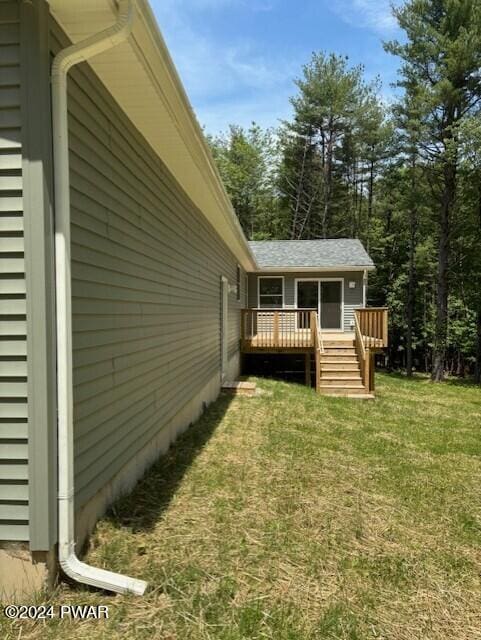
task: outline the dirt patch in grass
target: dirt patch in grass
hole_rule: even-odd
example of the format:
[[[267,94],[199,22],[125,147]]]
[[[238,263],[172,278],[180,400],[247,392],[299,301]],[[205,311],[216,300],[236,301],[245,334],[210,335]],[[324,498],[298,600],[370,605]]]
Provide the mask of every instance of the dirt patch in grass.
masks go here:
[[[90,563],[147,579],[151,588],[144,598],[113,596],[63,584],[51,598],[51,603],[93,603],[110,605],[110,620],[98,622],[1,623],[2,638],[59,639],[71,634],[86,639],[242,640],[247,638],[281,640],[339,639],[444,640],[481,639],[481,389],[468,386],[434,385],[379,375],[377,401],[362,403],[339,398],[322,398],[303,386],[257,380],[264,393],[254,398],[221,398],[148,474],[132,495],[118,502],[109,516],[98,524],[87,558]]]

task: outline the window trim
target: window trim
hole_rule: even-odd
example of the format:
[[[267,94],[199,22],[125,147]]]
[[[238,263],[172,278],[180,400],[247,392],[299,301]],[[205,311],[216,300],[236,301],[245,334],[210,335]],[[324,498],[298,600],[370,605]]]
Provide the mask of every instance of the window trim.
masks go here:
[[[262,276],[258,276],[257,281],[257,309],[269,309],[269,307],[261,307],[260,300],[261,296],[260,289],[260,281],[264,279],[280,279],[282,282],[282,305],[277,308],[284,309],[285,307],[285,277],[282,275],[266,275]]]

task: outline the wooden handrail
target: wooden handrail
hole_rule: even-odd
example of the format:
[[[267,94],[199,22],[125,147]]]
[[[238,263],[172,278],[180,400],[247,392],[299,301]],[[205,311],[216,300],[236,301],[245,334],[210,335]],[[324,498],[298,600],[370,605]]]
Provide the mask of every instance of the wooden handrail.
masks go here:
[[[360,324],[358,314],[356,313],[354,314],[355,328],[355,340],[359,343],[361,354],[364,361],[366,354],[366,349],[362,333],[360,328]]]
[[[371,391],[371,378],[372,378],[370,370],[371,364],[371,356],[369,348],[366,348],[363,335],[361,329],[358,314],[354,313],[355,329],[355,339],[354,343],[358,358],[360,368],[362,383],[367,392]]]
[[[358,309],[355,310],[355,321],[356,321],[363,339],[364,346],[373,349],[382,349],[388,347],[388,309],[384,307],[368,307],[370,308]]]

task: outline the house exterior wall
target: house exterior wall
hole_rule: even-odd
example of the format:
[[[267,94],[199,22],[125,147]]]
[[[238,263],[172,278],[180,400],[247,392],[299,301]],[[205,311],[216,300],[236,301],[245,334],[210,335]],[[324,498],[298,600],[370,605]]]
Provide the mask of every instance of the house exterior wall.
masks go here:
[[[53,241],[51,211],[51,143],[49,85],[48,6],[43,0],[33,3],[20,0],[0,2],[0,246],[2,251],[0,290],[0,531],[0,547],[6,541],[19,543],[12,557],[25,562],[25,555],[38,550],[49,551],[55,541],[56,522],[55,413],[55,364],[52,327],[53,315]]]
[[[284,276],[284,308],[295,308],[296,284],[296,279],[309,279],[336,278],[343,279],[344,313],[344,331],[352,330],[352,325],[354,317],[354,309],[364,307],[363,288],[364,271],[343,272],[338,271],[326,272],[314,272],[310,273],[304,272],[284,272],[281,271],[273,273],[250,273],[248,276],[248,304],[249,308],[258,308],[258,276],[265,276],[273,277],[280,276]],[[355,281],[355,288],[351,289],[348,284]]]
[[[68,86],[71,191],[71,215],[76,509],[85,516],[80,528],[122,490],[127,490],[142,473],[153,453],[164,450],[177,433],[198,417],[204,402],[211,402],[220,390],[221,277],[225,275],[233,289],[236,282],[237,260],[213,228],[191,202],[144,139],[137,132],[86,64],[71,69]],[[228,296],[228,356],[231,375],[237,375],[239,355],[240,302],[233,290]],[[52,54],[68,43],[53,19],[51,23]],[[90,502],[99,506],[88,508]]]

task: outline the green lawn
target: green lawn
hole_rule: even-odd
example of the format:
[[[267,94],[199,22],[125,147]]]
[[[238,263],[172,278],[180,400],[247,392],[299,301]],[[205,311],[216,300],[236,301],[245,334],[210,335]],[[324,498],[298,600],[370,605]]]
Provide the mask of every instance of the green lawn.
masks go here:
[[[151,588],[145,598],[122,597],[62,586],[53,597],[53,603],[97,603],[111,606],[108,622],[49,622],[41,626],[26,623],[4,624],[2,638],[66,638],[75,625],[75,637],[93,639],[238,640],[246,638],[281,640],[344,639],[426,640],[430,639],[481,639],[481,389],[465,384],[434,385],[421,378],[411,381],[395,376],[379,375],[376,401],[361,401],[321,397],[303,386],[259,379],[262,394],[253,399],[222,397],[148,474],[133,495],[117,503],[109,518],[99,523],[87,561],[148,580]]]

